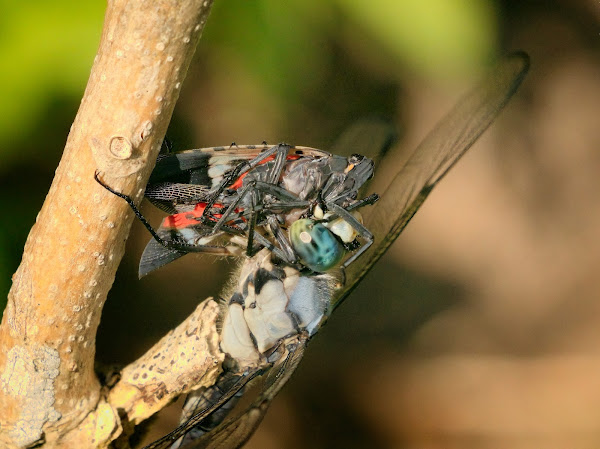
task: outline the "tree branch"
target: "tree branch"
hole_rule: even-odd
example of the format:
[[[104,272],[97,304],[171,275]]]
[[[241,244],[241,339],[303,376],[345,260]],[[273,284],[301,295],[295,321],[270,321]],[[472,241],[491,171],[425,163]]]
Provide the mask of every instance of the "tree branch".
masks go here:
[[[213,385],[221,372],[221,366],[224,356],[219,347],[219,334],[215,328],[220,306],[210,298],[200,304],[187,319],[163,338],[139,359],[122,370],[120,379],[110,392],[108,400],[113,408],[119,410],[128,423],[135,425],[146,419],[170,403],[180,395],[202,387]]]
[[[181,85],[213,0],[111,0],[108,4],[100,47],[92,69],[89,82],[48,195],[27,240],[22,261],[14,276],[0,330],[0,447],[26,447],[45,440],[47,447],[105,447],[120,431],[119,419],[115,408],[102,397],[100,385],[94,373],[95,338],[103,305],[122,256],[132,217],[127,205],[107,192],[93,180],[94,172],[99,170],[105,182],[139,200],[166,131]]]

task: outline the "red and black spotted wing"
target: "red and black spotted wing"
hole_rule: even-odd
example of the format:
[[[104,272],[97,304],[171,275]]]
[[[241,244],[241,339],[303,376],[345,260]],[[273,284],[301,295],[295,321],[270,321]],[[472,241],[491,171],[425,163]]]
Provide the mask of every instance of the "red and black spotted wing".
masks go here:
[[[194,249],[194,251],[223,256],[236,256],[240,254],[238,245],[231,245],[231,236],[245,234],[239,225],[243,223],[243,218],[236,223],[235,219],[225,225],[224,230],[213,234],[213,230],[203,219],[207,204],[212,204],[208,218],[216,222],[220,215],[235,198],[231,192],[240,188],[248,172],[243,172],[215,199],[214,194],[229,173],[241,164],[254,160],[263,152],[273,147],[266,145],[234,145],[230,147],[213,147],[181,151],[160,156],[146,188],[145,196],[152,204],[171,215],[165,218],[156,232],[164,242],[177,242]],[[142,277],[190,252],[185,250],[170,248],[152,238],[145,249],[140,260],[139,276]],[[291,146],[286,161],[298,160],[300,158],[329,158],[332,154],[314,148],[298,146]],[[260,169],[267,172],[275,159],[271,156],[260,162]]]

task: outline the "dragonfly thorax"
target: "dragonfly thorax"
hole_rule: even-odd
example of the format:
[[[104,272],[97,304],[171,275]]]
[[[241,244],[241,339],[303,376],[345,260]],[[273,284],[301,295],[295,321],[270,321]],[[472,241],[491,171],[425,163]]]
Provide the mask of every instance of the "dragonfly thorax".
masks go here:
[[[273,348],[283,339],[305,331],[310,335],[314,334],[329,314],[330,301],[334,287],[334,280],[330,275],[301,276],[299,271],[290,267],[282,268],[271,263],[269,250],[264,250],[253,258],[246,261],[243,265],[238,286],[225,307],[221,335],[221,349],[242,365],[255,364],[260,363],[268,353]]]

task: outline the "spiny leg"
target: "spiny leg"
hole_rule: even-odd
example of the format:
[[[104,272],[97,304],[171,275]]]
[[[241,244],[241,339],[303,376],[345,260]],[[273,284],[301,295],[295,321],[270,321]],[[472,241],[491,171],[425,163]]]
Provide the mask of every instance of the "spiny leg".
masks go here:
[[[257,212],[259,210],[269,212],[259,200],[263,198],[264,194],[269,194],[279,201],[271,205],[280,208],[289,209],[307,207],[309,202],[298,198],[287,190],[276,185],[260,181],[252,181],[242,188],[238,193],[237,197],[228,207],[214,227],[213,233],[219,231],[221,227],[230,220],[236,209],[248,194],[252,194],[251,203]],[[255,196],[255,192],[261,193],[260,198]]]
[[[357,201],[345,208],[345,210],[349,212],[358,208],[368,205],[372,205],[376,203],[380,198],[378,194],[374,193],[362,199]]]
[[[345,268],[353,262],[373,244],[373,234],[363,225],[348,211],[335,203],[326,203],[327,208],[340,218],[347,222],[358,234],[366,240],[365,244],[360,247],[357,251],[342,264],[341,268]]]
[[[297,263],[298,259],[297,255],[287,237],[279,224],[276,216],[272,214],[267,217],[267,221],[269,225],[271,231],[274,237],[279,244],[284,254],[285,252],[285,257],[280,257],[281,259],[290,264],[294,264]]]
[[[276,166],[282,165],[278,170],[281,172],[291,146],[286,144],[279,144],[263,152],[253,159],[249,161],[245,161],[239,164],[228,174],[225,177],[215,192],[211,194],[205,213],[211,208],[226,188],[232,184],[244,173],[248,172],[269,157],[276,154]],[[283,160],[283,165],[280,161]]]
[[[246,250],[246,255],[251,258],[254,255],[253,250],[253,243],[255,231],[257,220],[257,213],[254,206],[257,201],[256,196],[256,192],[257,191],[253,190],[249,193],[251,194],[250,215],[250,219],[248,229],[248,242]],[[232,209],[230,207],[227,212]]]
[[[252,181],[242,189],[234,202],[228,206],[228,208],[214,227],[212,232],[218,232],[223,225],[230,220],[235,210],[246,196],[250,194],[250,216],[251,222],[248,229],[248,238],[247,255],[251,256],[252,243],[255,236],[263,236],[255,232],[256,226],[256,221],[259,211],[267,215],[267,220],[270,225],[271,231],[281,247],[281,251],[276,251],[277,256],[288,263],[292,264],[297,261],[297,257],[284,233],[280,228],[276,220],[271,219],[274,215],[269,208],[286,209],[305,208],[309,206],[309,202],[305,200],[301,200],[286,190],[276,185],[260,181]],[[263,198],[266,193],[279,201],[267,206],[257,203]],[[248,214],[244,211],[240,216],[245,216]]]

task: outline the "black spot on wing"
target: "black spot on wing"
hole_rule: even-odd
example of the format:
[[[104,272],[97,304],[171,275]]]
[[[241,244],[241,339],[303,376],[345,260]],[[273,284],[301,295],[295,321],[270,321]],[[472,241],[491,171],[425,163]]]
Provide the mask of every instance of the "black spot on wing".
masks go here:
[[[162,182],[185,183],[189,184],[208,185],[211,183],[207,173],[211,154],[196,150],[189,150],[184,152],[174,153],[162,156],[157,159],[157,163],[150,177],[149,184],[154,184]]]

